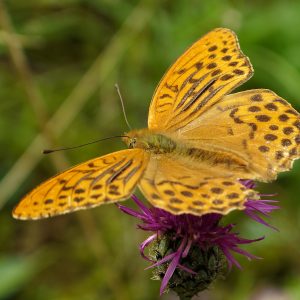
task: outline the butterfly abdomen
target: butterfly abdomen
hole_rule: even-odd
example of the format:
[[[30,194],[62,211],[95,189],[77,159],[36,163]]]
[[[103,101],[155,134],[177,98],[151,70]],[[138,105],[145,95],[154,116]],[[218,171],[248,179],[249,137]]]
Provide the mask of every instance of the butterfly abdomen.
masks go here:
[[[158,154],[164,154],[171,153],[175,151],[176,151],[177,145],[175,141],[168,137],[162,134],[149,134],[144,137],[145,144],[147,145],[146,150],[150,151],[151,153]]]
[[[236,158],[231,155],[227,155],[224,153],[197,148],[186,148],[185,153],[187,156],[191,158],[202,162],[206,162],[211,165],[215,166],[219,164],[222,164],[228,166],[226,167],[234,166],[242,168],[245,168],[246,166],[244,161],[240,159]]]
[[[244,178],[248,178],[252,172],[251,171],[249,165],[246,161],[239,157],[233,154],[220,151],[209,150],[200,148],[190,147],[186,144],[182,144],[178,142],[176,148],[174,152],[177,156],[178,159],[183,159],[186,163],[191,165],[191,167],[195,168],[199,167],[200,169],[204,167],[210,168],[210,167],[217,171],[222,173],[225,176],[235,174],[239,177]]]

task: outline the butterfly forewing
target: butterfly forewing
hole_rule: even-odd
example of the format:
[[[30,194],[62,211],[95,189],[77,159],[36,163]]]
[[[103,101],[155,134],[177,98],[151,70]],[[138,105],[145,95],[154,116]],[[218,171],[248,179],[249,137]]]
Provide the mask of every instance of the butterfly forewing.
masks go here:
[[[143,174],[148,161],[148,155],[143,149],[128,149],[106,155],[86,162],[68,170],[54,177],[43,183],[25,196],[13,211],[13,217],[20,219],[38,219],[63,214],[80,209],[84,209],[100,205],[106,203],[110,203],[126,199],[132,194],[135,187],[140,178]]]
[[[290,169],[294,160],[300,156],[300,115],[290,104],[270,90],[251,90],[226,96],[208,111],[204,113],[201,117],[188,125],[181,132],[181,136],[182,140],[196,147],[205,147],[213,150],[217,152],[224,152],[230,155],[234,155],[244,160],[248,168],[253,173],[247,178],[257,179],[263,181],[267,181],[275,179],[278,172],[285,171]]]
[[[201,115],[205,111],[217,102],[220,98],[245,81],[250,78],[253,72],[252,67],[248,59],[240,50],[236,35],[230,29],[218,28],[208,33],[188,49],[173,65],[167,72],[159,84],[154,94],[150,107],[148,121],[148,128],[153,129],[168,130],[172,131],[179,130]]]

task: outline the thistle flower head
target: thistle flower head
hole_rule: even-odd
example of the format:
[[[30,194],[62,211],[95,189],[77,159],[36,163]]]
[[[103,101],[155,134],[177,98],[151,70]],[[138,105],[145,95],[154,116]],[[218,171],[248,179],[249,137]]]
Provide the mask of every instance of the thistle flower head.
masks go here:
[[[149,208],[142,203],[135,195],[131,197],[139,208],[139,212],[119,204],[118,207],[124,212],[139,219],[142,222],[137,227],[142,230],[154,233],[140,244],[140,252],[143,258],[152,263],[149,268],[154,268],[154,279],[162,279],[160,291],[161,295],[167,288],[173,289],[183,299],[190,299],[194,295],[205,289],[218,277],[224,275],[227,265],[230,270],[233,265],[239,268],[242,268],[233,254],[237,253],[246,257],[250,260],[257,257],[240,248],[241,245],[258,241],[263,239],[263,237],[255,239],[247,239],[240,237],[238,233],[233,232],[234,224],[222,225],[220,222],[223,216],[215,213],[204,215],[200,217],[188,214],[174,215],[161,209],[153,207]],[[272,204],[276,200],[270,200],[262,199],[260,200],[248,199],[245,205],[245,214],[254,220],[262,224],[273,228],[260,215],[268,216],[275,209],[279,207]],[[254,182],[247,180],[242,181],[246,188],[254,188]],[[150,251],[148,257],[145,253],[145,248],[149,246]],[[271,195],[260,195],[262,197]]]

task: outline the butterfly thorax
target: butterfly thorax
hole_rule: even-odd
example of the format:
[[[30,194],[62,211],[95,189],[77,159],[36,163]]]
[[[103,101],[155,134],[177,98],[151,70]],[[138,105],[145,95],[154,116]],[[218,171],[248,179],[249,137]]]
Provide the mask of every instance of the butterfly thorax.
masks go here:
[[[177,143],[171,138],[163,134],[159,133],[152,132],[147,129],[142,129],[140,130],[134,130],[129,132],[123,140],[127,144],[128,148],[140,148],[155,154],[164,154],[174,152],[177,148]]]

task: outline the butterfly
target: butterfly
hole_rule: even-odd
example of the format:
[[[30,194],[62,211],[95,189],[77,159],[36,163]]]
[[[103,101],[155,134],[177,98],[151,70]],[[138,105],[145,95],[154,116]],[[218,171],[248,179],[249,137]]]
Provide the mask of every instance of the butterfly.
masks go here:
[[[13,217],[24,220],[45,218],[127,199],[138,186],[148,201],[154,206],[175,214],[187,213],[199,216],[210,213],[228,214],[232,210],[245,208],[246,199],[259,199],[259,194],[254,190],[245,188],[239,179],[248,179],[266,182],[274,180],[279,172],[290,170],[294,160],[300,157],[300,117],[298,112],[286,101],[268,89],[256,89],[230,94],[232,90],[246,81],[253,75],[253,69],[249,60],[241,51],[235,32],[225,28],[218,28],[209,32],[192,45],[168,70],[156,88],[150,105],[147,129],[129,131],[123,139],[129,149],[108,154],[82,163],[49,179],[34,189],[22,199],[13,212]]]

